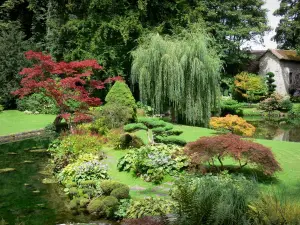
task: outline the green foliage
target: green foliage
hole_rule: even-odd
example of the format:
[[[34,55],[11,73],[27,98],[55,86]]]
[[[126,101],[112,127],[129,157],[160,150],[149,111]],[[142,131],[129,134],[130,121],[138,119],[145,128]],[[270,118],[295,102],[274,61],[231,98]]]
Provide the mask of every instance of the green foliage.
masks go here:
[[[176,145],[181,146],[185,146],[187,142],[182,138],[175,136],[155,136],[155,142],[159,143],[168,144]]]
[[[157,145],[153,146],[144,146],[139,149],[135,149],[131,150],[123,157],[119,159],[118,166],[119,171],[131,171],[137,176],[142,177],[145,181],[149,182],[160,183],[163,179],[166,174],[173,174],[177,172],[181,171],[186,168],[189,164],[186,156],[181,153],[183,149],[177,146],[167,145]]]
[[[104,195],[109,195],[116,189],[122,188],[127,189],[128,187],[128,186],[119,182],[108,180],[104,181],[102,181],[100,185],[100,186],[102,190]]]
[[[101,163],[99,160],[95,159],[96,157],[91,155],[85,154],[78,158],[78,160],[73,163],[68,164],[68,165],[61,170],[57,175],[58,180],[62,183],[66,184],[67,183],[74,182],[78,184],[80,184],[84,181],[88,181],[95,180],[95,181],[109,179],[109,177],[107,169],[107,165]]]
[[[132,117],[127,119],[134,121],[136,120],[136,110],[137,108],[135,100],[129,88],[125,82],[116,81],[108,93],[105,99],[106,103],[106,105],[113,105],[124,106],[124,108],[128,108],[128,110],[130,113]]]
[[[157,34],[156,35],[150,34],[145,40],[137,49],[132,52],[133,59],[132,70],[132,81],[139,84],[141,102],[151,105],[156,113],[163,113],[166,108],[172,108],[177,119],[181,118],[188,124],[208,126],[210,116],[212,112],[219,108],[219,104],[218,99],[220,95],[220,90],[216,88],[219,84],[221,63],[218,56],[215,51],[211,46],[212,41],[208,36],[203,29],[199,29],[199,24],[196,26],[192,26],[190,30],[183,30],[180,35],[171,37],[164,37]],[[197,88],[194,84],[197,83]]]
[[[130,205],[127,210],[126,217],[129,218],[140,218],[146,216],[164,216],[166,215],[174,212],[176,206],[174,202],[172,201],[160,198],[145,198],[145,199],[133,201]]]
[[[132,132],[138,130],[146,130],[148,129],[147,126],[142,123],[130,123],[132,124],[128,124],[124,126],[124,131],[128,132]]]
[[[300,49],[299,47],[300,39],[300,23],[299,19],[300,13],[299,7],[300,9],[300,2],[297,0],[298,1],[290,0],[280,0],[280,8],[275,11],[274,15],[282,17],[277,28],[276,29],[276,34],[274,38],[279,45],[280,50],[281,49]]]
[[[142,102],[138,102],[136,103],[137,105],[137,109],[140,110],[141,114],[140,112],[141,115],[139,116],[153,116],[153,108],[142,103]]]
[[[4,109],[4,108],[1,104],[0,106],[0,111],[1,113]]]
[[[242,104],[237,101],[230,98],[222,98],[221,101],[221,115],[219,116],[226,116],[228,114],[234,115],[238,115],[241,116],[242,114],[242,109],[241,111],[242,105]]]
[[[24,56],[24,52],[26,52],[29,48],[29,41],[25,41],[25,34],[21,30],[19,26],[15,24],[11,24],[6,27],[0,26],[0,81],[1,85],[0,92],[1,104],[5,106],[5,108],[11,108],[15,106],[15,99],[11,92],[16,90],[19,86],[20,81],[22,77],[18,74],[23,67],[27,66],[27,62]]]
[[[276,85],[274,84],[275,80],[274,78],[275,74],[271,72],[270,72],[266,74],[267,78],[266,77],[267,81],[268,91],[268,95],[269,95],[273,94],[276,88]]]
[[[109,218],[113,217],[114,213],[117,209],[119,204],[118,199],[112,196],[108,196],[106,197],[101,197],[93,199],[88,205],[87,208],[88,212],[99,217],[104,217]]]
[[[103,106],[101,111],[100,114],[102,117],[106,126],[111,129],[114,128],[119,128],[128,123],[128,121],[132,120],[132,109],[128,107],[116,104],[107,104]]]
[[[249,205],[249,213],[254,225],[267,225],[272,224],[276,225],[285,224],[295,225],[300,224],[300,206],[299,202],[295,201],[294,199],[290,199],[281,194],[275,193],[262,193],[260,197]]]
[[[291,111],[289,112],[289,116],[294,117],[300,116],[300,104],[294,104],[294,105]]]
[[[116,197],[118,199],[125,199],[129,198],[129,187],[127,186],[123,186],[125,187],[122,187],[114,189],[113,190],[110,194],[112,196]]]
[[[229,175],[210,176],[196,177],[193,178],[189,177],[182,178],[175,183],[175,186],[172,190],[171,195],[178,205],[178,211],[177,224],[184,224],[195,225],[202,224],[221,225],[226,224],[230,225],[241,224],[249,224],[247,216],[248,206],[252,197],[255,196],[257,189],[253,182],[248,181],[243,177],[232,177]]]
[[[55,141],[50,145],[49,149],[48,149],[54,158],[57,158],[67,156],[70,160],[75,159],[79,156],[84,153],[89,153],[93,154],[98,153],[101,149],[102,145],[102,141],[97,136],[87,135],[89,134],[85,135],[70,135],[66,137],[62,138],[64,139],[60,141]]]
[[[35,93],[33,94],[17,100],[17,106],[18,110],[23,111],[29,111],[36,112],[36,111],[43,114],[50,114],[57,115],[59,111],[59,110],[56,106],[54,101],[50,98],[46,96],[42,93]]]

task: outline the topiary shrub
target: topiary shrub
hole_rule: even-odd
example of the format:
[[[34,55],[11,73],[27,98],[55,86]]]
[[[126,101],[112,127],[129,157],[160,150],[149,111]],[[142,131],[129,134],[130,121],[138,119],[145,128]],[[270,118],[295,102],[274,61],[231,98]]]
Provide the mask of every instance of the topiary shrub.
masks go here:
[[[106,105],[105,103],[105,107],[109,105],[110,105],[122,106],[130,110],[129,114],[132,116],[128,118],[129,120],[134,121],[136,120],[136,114],[137,106],[134,98],[129,88],[125,82],[117,81],[112,87],[109,91],[105,99]]]
[[[103,106],[100,114],[103,119],[106,126],[111,129],[114,128],[119,128],[123,126],[125,124],[132,120],[132,112],[131,108],[126,107],[126,106],[114,104],[107,104]]]
[[[186,154],[190,159],[192,165],[196,168],[202,167],[208,164],[209,169],[216,169],[224,170],[225,168],[223,160],[227,157],[231,158],[238,163],[238,168],[240,169],[247,165],[251,164],[256,166],[266,175],[273,175],[276,171],[280,171],[281,169],[280,165],[276,160],[270,148],[268,148],[260,144],[253,142],[249,140],[244,140],[239,136],[232,134],[227,134],[210,137],[204,137],[194,142],[191,142],[187,144],[184,150]],[[220,167],[217,166],[218,163]]]
[[[273,94],[268,98],[264,100],[259,103],[259,109],[261,109],[267,112],[269,112],[268,113],[270,117],[271,112],[277,110],[285,112],[292,110],[293,106],[293,105],[289,97],[284,97],[281,95],[277,93],[276,93],[274,94]]]
[[[124,126],[124,131],[129,132],[133,132],[137,130],[146,130],[148,129],[147,126],[142,123],[130,123],[132,124],[128,124]]]
[[[115,197],[120,200],[120,199],[124,199],[129,198],[129,187],[124,185],[124,186],[119,188],[113,189],[113,190],[110,194],[110,195]]]
[[[89,213],[95,216],[99,217],[112,218],[114,214],[114,213],[117,209],[119,204],[118,199],[112,196],[108,196],[106,197],[101,197],[94,199],[88,204],[87,209]]]
[[[155,136],[155,137],[154,141],[158,143],[169,144],[171,144],[181,146],[185,146],[187,142],[182,138],[175,136]]]
[[[104,195],[110,195],[113,190],[116,189],[120,188],[124,188],[128,187],[128,186],[119,182],[110,180],[105,180],[101,182],[100,186],[102,190]]]
[[[266,81],[267,79],[268,94],[269,96],[274,93],[275,89],[276,89],[276,85],[274,84],[275,80],[274,78],[275,74],[273,72],[269,72],[265,75],[267,76]]]
[[[228,114],[243,116],[242,108],[242,104],[237,101],[230,98],[222,98],[220,103],[221,109],[221,115],[219,116],[226,116]]]

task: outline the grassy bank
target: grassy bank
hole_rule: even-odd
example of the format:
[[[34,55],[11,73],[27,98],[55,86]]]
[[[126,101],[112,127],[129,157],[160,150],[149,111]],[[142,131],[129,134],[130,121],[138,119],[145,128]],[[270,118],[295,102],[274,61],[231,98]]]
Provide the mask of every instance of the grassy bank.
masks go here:
[[[34,130],[43,128],[50,123],[54,121],[55,116],[53,115],[46,115],[42,114],[34,115],[24,114],[26,113],[15,110],[8,110],[0,113],[0,135],[7,135],[22,132]]]

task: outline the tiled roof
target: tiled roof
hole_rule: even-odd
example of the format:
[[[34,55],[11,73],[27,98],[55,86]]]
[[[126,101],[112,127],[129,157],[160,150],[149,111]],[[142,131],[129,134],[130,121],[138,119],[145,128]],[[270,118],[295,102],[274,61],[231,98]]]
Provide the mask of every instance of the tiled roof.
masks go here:
[[[275,49],[271,49],[266,52],[270,52],[274,55],[279,59],[281,60],[294,61],[299,61],[300,63],[300,55],[297,55],[297,52],[293,50],[281,50]]]

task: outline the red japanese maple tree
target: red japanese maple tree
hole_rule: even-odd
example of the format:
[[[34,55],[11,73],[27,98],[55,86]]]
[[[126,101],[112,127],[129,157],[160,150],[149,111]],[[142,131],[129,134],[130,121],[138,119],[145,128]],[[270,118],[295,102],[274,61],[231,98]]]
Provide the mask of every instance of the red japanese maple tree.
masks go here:
[[[207,164],[211,167],[217,168],[214,161],[218,161],[220,165],[220,169],[224,171],[225,167],[223,161],[226,157],[230,157],[239,164],[240,169],[249,164],[255,165],[262,170],[265,175],[273,175],[276,171],[280,171],[281,169],[280,165],[276,160],[270,148],[268,148],[258,143],[253,142],[249,140],[243,140],[240,136],[232,134],[224,134],[226,135],[221,135],[209,137],[203,137],[193,142],[187,144],[184,151],[186,155],[188,155],[191,161],[191,165],[197,167]]]
[[[102,68],[97,62],[96,60],[90,60],[67,62],[55,62],[50,55],[47,55],[40,52],[29,51],[25,53],[26,58],[33,61],[34,65],[29,68],[24,68],[19,74],[25,77],[21,81],[21,88],[12,93],[22,98],[27,95],[38,92],[44,92],[46,96],[52,98],[61,112],[57,116],[54,122],[55,125],[59,124],[63,118],[70,124],[72,120],[74,122],[87,121],[92,119],[88,112],[89,107],[94,106],[99,106],[101,102],[100,98],[92,97],[91,94],[95,89],[103,89],[106,83],[112,82],[118,80],[123,80],[120,76],[109,78],[104,81],[95,80],[90,77],[93,75],[93,70],[101,70]]]

